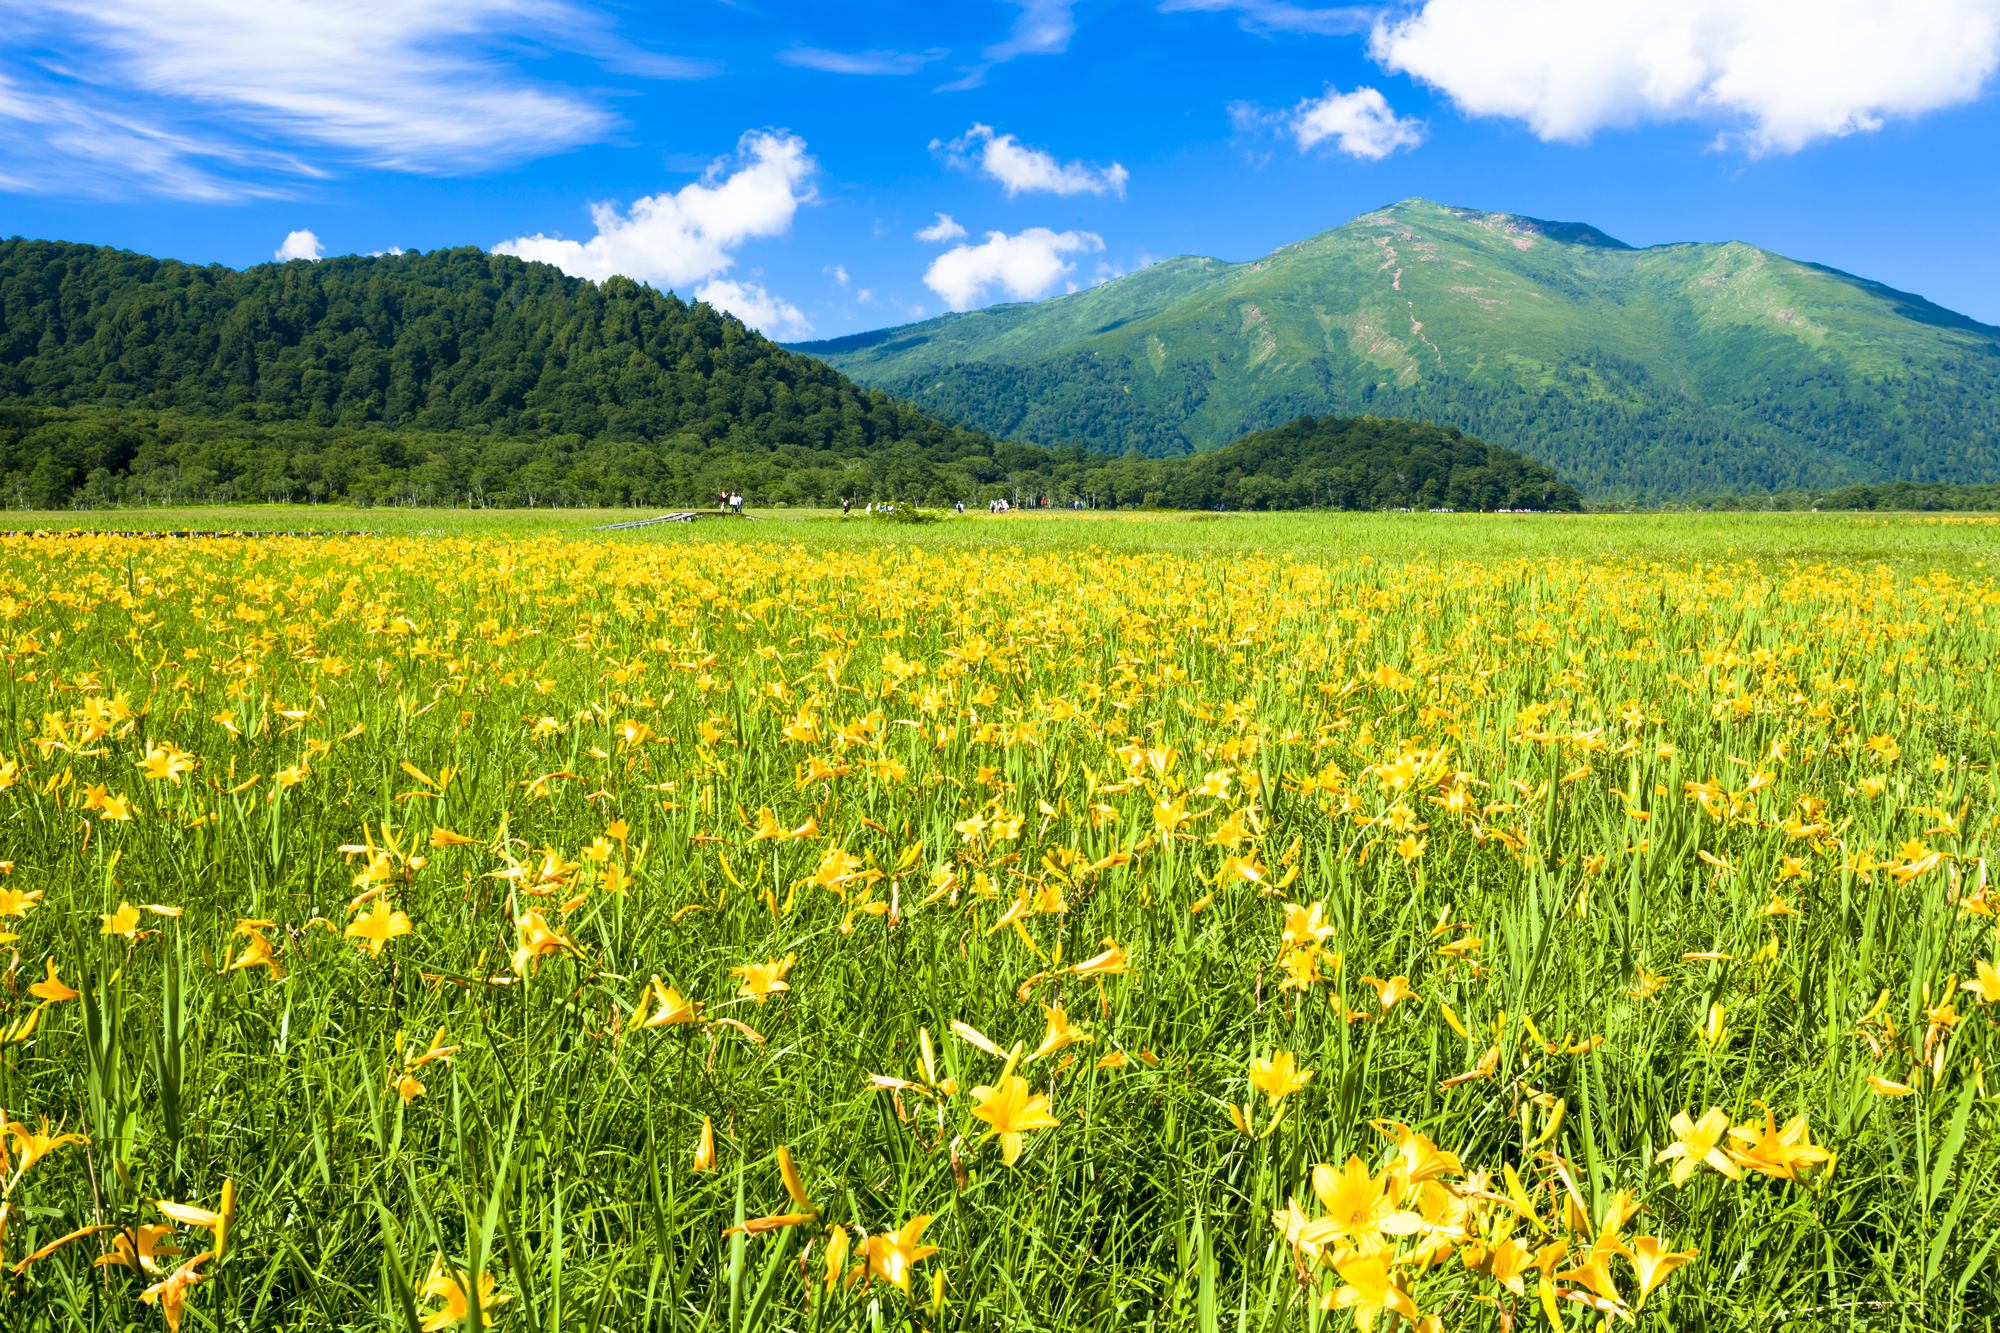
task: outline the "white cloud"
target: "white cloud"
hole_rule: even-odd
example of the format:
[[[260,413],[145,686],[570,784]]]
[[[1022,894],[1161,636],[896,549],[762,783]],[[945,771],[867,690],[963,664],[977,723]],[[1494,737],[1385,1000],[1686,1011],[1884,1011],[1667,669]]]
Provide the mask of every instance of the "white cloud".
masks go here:
[[[844,266],[834,265],[823,268],[823,272],[834,279],[837,286],[843,289],[849,288],[850,282],[850,277]]]
[[[1094,233],[1079,231],[1056,232],[1036,226],[1011,237],[999,231],[990,231],[981,245],[960,244],[931,262],[923,281],[953,310],[965,310],[981,302],[989,288],[997,288],[1017,300],[1035,300],[1074,272],[1074,266],[1060,258],[1065,253],[1102,250],[1103,240]]]
[[[932,140],[931,150],[945,149],[949,164],[959,167],[977,166],[987,175],[1001,182],[1010,198],[1024,192],[1048,192],[1064,196],[1086,193],[1124,196],[1130,173],[1115,160],[1107,169],[1090,166],[1079,161],[1063,164],[1043,150],[1026,147],[1012,134],[999,135],[992,127],[975,122],[969,131],[948,143]]]
[[[1163,13],[1190,11],[1219,12],[1239,12],[1241,27],[1254,32],[1286,31],[1331,35],[1342,35],[1368,31],[1380,12],[1374,7],[1311,8],[1276,0],[1162,0],[1157,9]]]
[[[744,134],[736,158],[718,158],[700,180],[677,191],[641,198],[622,214],[615,203],[599,203],[590,208],[597,234],[587,243],[538,234],[496,244],[492,251],[552,264],[572,275],[600,280],[616,274],[673,287],[721,274],[735,262],[731,252],[747,239],[780,235],[789,229],[798,206],[814,197],[811,181],[817,169],[801,138],[780,132],[762,131]]]
[[[1046,55],[1064,53],[1077,26],[1072,11],[1075,0],[1009,0],[1023,11],[1013,24],[1008,39],[982,50],[983,63],[960,67],[962,78],[942,86],[936,91],[959,91],[983,86],[986,75],[995,64],[1004,63],[1023,55]]]
[[[310,230],[301,229],[288,233],[280,247],[273,254],[278,261],[300,259],[316,261],[322,257],[325,249],[316,234]]]
[[[918,72],[927,64],[942,58],[949,52],[944,48],[936,48],[920,53],[891,50],[869,50],[851,53],[836,52],[812,47],[795,46],[777,53],[780,63],[827,72],[855,75],[906,75]]]
[[[985,48],[982,54],[987,60],[997,62],[1011,60],[1023,54],[1058,54],[1065,51],[1076,27],[1072,11],[1074,0],[1011,0],[1024,11],[1013,25],[1008,40]]]
[[[813,331],[812,322],[799,308],[767,291],[761,283],[719,279],[706,283],[695,292],[695,298],[733,314],[749,327],[775,340],[792,341],[803,339]]]
[[[208,202],[278,195],[282,190],[241,179],[240,173],[296,179],[325,174],[296,157],[267,150],[243,148],[212,134],[176,130],[139,114],[104,105],[95,100],[45,88],[27,89],[0,73],[0,190],[30,193],[52,192],[113,200],[134,189],[150,194]]]
[[[864,305],[876,303],[876,294],[873,289],[863,288],[856,293],[857,302]]]
[[[961,238],[967,235],[966,229],[955,221],[950,214],[940,212],[935,214],[937,221],[933,225],[914,233],[915,239],[933,243],[941,243]]]
[[[1973,100],[2000,61],[2000,3],[1983,0],[1621,0],[1429,0],[1415,14],[1377,26],[1371,48],[1382,65],[1433,84],[1470,114],[1523,120],[1543,139],[1581,141],[1599,129],[1655,120],[1707,118],[1725,123],[1720,142],[1740,142],[1752,153],[1797,150],[1815,139],[1877,129],[1887,117],[1913,115]]]
[[[1303,152],[1332,139],[1340,152],[1359,158],[1378,161],[1401,148],[1414,148],[1424,140],[1423,122],[1414,118],[1398,118],[1381,93],[1372,87],[1361,87],[1345,94],[1331,87],[1322,98],[1302,101],[1285,119],[1286,126]]]
[[[707,72],[699,63],[633,50],[577,0],[237,0],[12,0],[0,44],[35,51],[28,81],[0,93],[0,158],[14,163],[13,188],[72,190],[74,177],[96,173],[103,195],[131,189],[196,198],[244,197],[279,192],[267,181],[274,174],[293,182],[348,163],[417,173],[481,169],[563,150],[602,137],[618,124],[596,95],[527,77],[494,49],[531,45],[583,52],[610,66],[651,77],[688,77]],[[246,147],[245,142],[292,144],[294,152]],[[43,150],[51,134],[68,144],[60,155]],[[299,160],[304,150],[321,156],[315,165]]]

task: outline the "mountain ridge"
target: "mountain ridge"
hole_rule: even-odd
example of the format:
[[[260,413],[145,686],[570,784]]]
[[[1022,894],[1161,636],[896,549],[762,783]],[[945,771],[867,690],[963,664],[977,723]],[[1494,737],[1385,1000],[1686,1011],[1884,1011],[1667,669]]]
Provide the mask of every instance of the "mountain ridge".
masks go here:
[[[1370,412],[1438,420],[1551,464],[1598,496],[1641,498],[1729,489],[1765,490],[1901,480],[1962,483],[2000,480],[2000,331],[1911,292],[1735,240],[1633,247],[1593,226],[1411,201],[1389,205],[1245,263],[1183,255],[1087,290],[790,347],[944,416],[1028,444],[1083,443],[1106,452],[1169,456],[1200,451],[1305,414]]]

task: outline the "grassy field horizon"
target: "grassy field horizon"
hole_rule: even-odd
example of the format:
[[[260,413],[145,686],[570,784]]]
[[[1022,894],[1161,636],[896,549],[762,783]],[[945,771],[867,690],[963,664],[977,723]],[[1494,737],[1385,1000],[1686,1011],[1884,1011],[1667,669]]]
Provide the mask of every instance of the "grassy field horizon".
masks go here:
[[[1294,549],[1307,554],[1369,554],[1381,559],[1464,558],[1778,559],[1934,563],[1955,573],[1984,569],[1991,563],[2000,517],[1972,514],[1717,513],[1531,514],[1214,513],[1163,511],[1020,511],[998,516],[970,512],[931,524],[898,524],[831,509],[759,509],[739,518],[701,510],[692,522],[614,529],[680,511],[649,509],[563,509],[465,510],[258,505],[57,512],[19,512],[0,524],[0,532],[361,532],[381,535],[602,538],[646,542],[771,541],[910,544],[924,546],[1020,542],[1028,546],[1098,544],[1110,549]]]

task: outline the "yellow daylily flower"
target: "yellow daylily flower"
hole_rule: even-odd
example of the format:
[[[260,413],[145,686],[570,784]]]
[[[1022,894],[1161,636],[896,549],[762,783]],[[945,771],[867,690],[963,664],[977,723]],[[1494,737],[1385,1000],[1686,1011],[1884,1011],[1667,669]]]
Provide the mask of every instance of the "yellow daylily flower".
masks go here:
[[[1763,1125],[1749,1124],[1732,1128],[1728,1135],[1744,1146],[1730,1148],[1730,1156],[1742,1166],[1775,1178],[1795,1180],[1832,1157],[1828,1151],[1812,1143],[1804,1115],[1795,1116],[1779,1131],[1773,1114],[1767,1107]]]
[[[1672,1180],[1677,1188],[1682,1187],[1699,1165],[1705,1164],[1733,1179],[1741,1180],[1740,1170],[1722,1149],[1730,1127],[1727,1113],[1720,1108],[1710,1108],[1697,1122],[1684,1110],[1672,1117],[1671,1126],[1678,1139],[1656,1154],[1656,1164],[1673,1160]]]
[[[442,1300],[443,1305],[427,1316],[421,1326],[421,1333],[434,1333],[451,1325],[467,1321],[471,1316],[471,1301],[467,1274],[461,1270],[446,1271],[441,1254],[435,1257],[429,1275],[419,1291],[424,1298]],[[493,1307],[512,1298],[496,1290],[496,1280],[491,1273],[482,1273],[477,1284],[481,1326],[491,1325]]]
[[[911,1267],[938,1252],[937,1247],[918,1244],[921,1234],[931,1219],[931,1215],[919,1215],[897,1230],[868,1237],[861,1250],[866,1257],[866,1276],[869,1281],[879,1278],[896,1286],[908,1294],[910,1290]]]
[[[169,1277],[145,1289],[140,1299],[147,1304],[158,1303],[172,1333],[178,1333],[184,1314],[188,1291],[202,1279],[195,1271],[198,1266],[215,1257],[212,1251],[205,1251],[181,1264]]]
[[[1379,1006],[1385,1013],[1403,1000],[1414,997],[1416,993],[1410,986],[1407,976],[1398,975],[1386,981],[1371,976],[1362,978],[1363,982],[1371,986],[1376,992]]]
[[[59,1002],[78,998],[80,992],[62,983],[59,977],[57,961],[52,954],[46,961],[46,979],[29,987],[30,994],[46,1002]]]
[[[1336,927],[1323,921],[1324,903],[1314,903],[1309,910],[1300,904],[1285,903],[1285,920],[1280,943],[1281,952],[1294,948],[1317,945],[1336,933]]]
[[[693,1149],[692,1166],[696,1172],[710,1172],[715,1168],[716,1148],[712,1118],[705,1115]]]
[[[1082,1042],[1094,1042],[1097,1038],[1070,1023],[1062,1007],[1043,1004],[1048,1023],[1048,1030],[1043,1040],[1034,1052],[1026,1058],[1032,1061],[1060,1050],[1069,1045]]]
[[[63,1146],[70,1144],[87,1144],[90,1140],[80,1133],[52,1134],[49,1118],[43,1115],[38,1131],[21,1122],[12,1122],[0,1127],[0,1132],[14,1139],[14,1152],[18,1159],[16,1170],[7,1187],[10,1194],[14,1186],[35,1164]]]
[[[1287,1097],[1303,1089],[1317,1071],[1298,1069],[1295,1056],[1290,1051],[1275,1051],[1269,1059],[1253,1058],[1250,1064],[1249,1079],[1253,1086],[1264,1092],[1270,1105],[1277,1105]]]
[[[233,1180],[225,1180],[222,1185],[218,1208],[212,1211],[196,1205],[158,1199],[151,1201],[157,1210],[182,1225],[206,1228],[211,1231],[214,1241],[212,1248],[217,1257],[226,1252],[229,1230],[235,1215],[235,1188]]]
[[[548,954],[564,952],[576,953],[576,947],[566,935],[549,925],[541,912],[530,909],[516,920],[518,946],[511,958],[511,968],[517,976],[526,977],[537,967],[540,959]]]
[[[120,1230],[113,1237],[113,1252],[93,1260],[93,1266],[119,1265],[157,1277],[165,1271],[165,1265],[157,1261],[162,1258],[180,1258],[184,1252],[173,1244],[174,1228],[166,1224],[145,1224]]]
[[[634,1019],[647,1028],[694,1023],[698,1021],[703,1004],[686,999],[673,987],[664,984],[655,974],[641,995]],[[645,1010],[650,1000],[654,1011],[647,1017]]]
[[[409,917],[402,912],[393,910],[386,898],[377,898],[370,911],[358,917],[348,925],[344,933],[347,938],[355,939],[358,947],[378,958],[389,939],[412,934],[413,926]]]
[[[796,961],[796,953],[788,953],[783,959],[732,967],[731,972],[744,980],[737,992],[738,996],[751,998],[761,1006],[772,993],[791,989],[785,979]]]
[[[1640,1236],[1635,1239],[1628,1256],[1637,1274],[1641,1288],[1638,1305],[1642,1306],[1647,1296],[1676,1268],[1697,1258],[1700,1250],[1692,1247],[1682,1252],[1671,1251],[1667,1241],[1655,1236]]]
[[[976,1086],[972,1093],[976,1103],[970,1114],[992,1126],[984,1137],[1000,1136],[1004,1164],[1010,1167],[1016,1163],[1022,1150],[1022,1134],[1027,1131],[1055,1127],[1060,1123],[1052,1113],[1050,1099],[1044,1094],[1030,1093],[1026,1079],[1018,1075],[1007,1075],[1000,1080],[998,1087]]]
[[[1321,1301],[1323,1308],[1349,1310],[1358,1333],[1372,1333],[1383,1311],[1390,1310],[1414,1323],[1421,1313],[1392,1266],[1392,1255],[1385,1251],[1359,1254],[1336,1263],[1335,1269],[1346,1284]]]

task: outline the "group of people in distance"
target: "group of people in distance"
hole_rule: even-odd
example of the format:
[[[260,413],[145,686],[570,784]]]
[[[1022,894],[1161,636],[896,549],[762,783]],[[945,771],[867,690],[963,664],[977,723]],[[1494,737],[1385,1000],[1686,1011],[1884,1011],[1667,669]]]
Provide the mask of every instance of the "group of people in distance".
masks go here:
[[[1010,512],[1014,506],[1005,498],[995,498],[988,502],[988,513],[996,515]],[[718,499],[724,509],[732,508],[737,512],[741,512],[742,496],[725,494]],[[850,515],[852,501],[850,497],[841,497],[840,507],[843,517]],[[1082,499],[1072,500],[1070,507],[1079,510],[1092,507],[1090,502]],[[1033,497],[1033,503],[1046,508],[1049,504],[1049,497]],[[956,512],[961,515],[965,512],[965,503],[961,500],[954,503]],[[873,514],[877,506],[871,503],[866,508],[865,513]]]
[[[718,493],[718,508],[720,512],[739,515],[743,512],[744,498],[741,493],[724,490]]]

